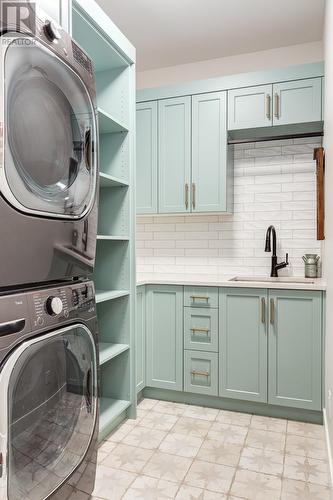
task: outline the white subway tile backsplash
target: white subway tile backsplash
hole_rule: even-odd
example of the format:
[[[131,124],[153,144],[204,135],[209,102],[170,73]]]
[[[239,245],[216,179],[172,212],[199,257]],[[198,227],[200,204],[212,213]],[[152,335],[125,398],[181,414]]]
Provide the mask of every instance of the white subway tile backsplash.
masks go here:
[[[320,253],[320,242],[316,242],[315,179],[315,164],[313,160],[313,148],[320,145],[320,139],[305,139],[283,140],[235,145],[235,167],[234,213],[229,215],[221,214],[149,216],[137,216],[137,267],[139,279],[194,279],[212,281],[225,279],[235,275],[268,275],[270,268],[270,256],[264,252],[265,234],[269,224],[275,224],[278,240],[278,257],[283,260],[287,251],[290,257],[290,266],[280,271],[280,275],[304,275],[302,256],[306,253]]]

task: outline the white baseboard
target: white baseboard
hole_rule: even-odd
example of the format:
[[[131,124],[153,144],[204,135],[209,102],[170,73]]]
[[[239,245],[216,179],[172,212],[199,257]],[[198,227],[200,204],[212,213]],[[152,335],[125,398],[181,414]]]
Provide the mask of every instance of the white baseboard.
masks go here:
[[[331,440],[330,440],[328,424],[327,419],[326,409],[324,407],[323,412],[323,416],[325,433],[325,437],[328,456],[328,461],[330,477],[330,483],[332,489],[333,481],[333,466],[332,453]]]

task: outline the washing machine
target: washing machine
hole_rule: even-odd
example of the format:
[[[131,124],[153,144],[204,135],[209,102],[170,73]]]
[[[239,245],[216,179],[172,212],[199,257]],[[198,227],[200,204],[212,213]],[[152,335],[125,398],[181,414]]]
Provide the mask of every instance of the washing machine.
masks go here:
[[[34,4],[27,3],[26,8],[31,17],[27,16],[22,21],[11,24],[13,15],[7,15],[2,11],[2,34],[0,38],[1,73],[0,80],[0,288],[32,283],[49,282],[90,275],[93,271],[95,258],[97,223],[98,143],[96,94],[92,61],[67,33],[40,10],[35,10]],[[2,10],[7,5],[16,2],[1,2]]]
[[[98,422],[98,369],[96,308],[93,282],[88,281],[49,288],[33,289],[0,296],[0,500],[62,500],[87,497],[93,491],[96,466]]]

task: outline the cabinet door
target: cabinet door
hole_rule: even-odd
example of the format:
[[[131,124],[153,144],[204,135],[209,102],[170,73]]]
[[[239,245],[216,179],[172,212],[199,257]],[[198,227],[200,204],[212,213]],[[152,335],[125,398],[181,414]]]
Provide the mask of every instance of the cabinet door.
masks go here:
[[[279,125],[312,122],[321,120],[321,78],[317,78],[300,80],[296,81],[274,84],[273,89],[274,108],[273,125]]]
[[[269,350],[269,384],[268,401],[272,404],[306,409],[321,410],[321,379],[322,311],[322,293],[316,291],[272,290],[269,295],[270,305]]]
[[[218,354],[214,353],[195,351],[185,350],[184,355],[184,391],[189,392],[203,394],[213,396],[218,396]]]
[[[250,87],[232,90],[228,91],[228,130],[252,128],[268,126],[272,126],[272,85],[262,85],[260,86]]]
[[[266,305],[267,292],[263,289],[244,289],[226,288],[220,290],[220,343],[219,347],[220,355],[219,359],[220,373],[220,396],[260,402],[267,402],[267,348]]]
[[[190,211],[190,184],[191,180],[190,176],[191,164],[191,97],[180,97],[182,98],[168,99],[159,101],[158,108],[159,118],[158,116],[159,128],[158,132],[159,138],[159,213],[178,213]]]
[[[136,120],[136,192],[137,214],[157,213],[157,102],[153,101],[137,104]]]
[[[192,212],[227,211],[227,137],[226,122],[227,118],[226,111],[226,92],[220,92],[216,93],[204,94],[192,97]]]
[[[146,352],[147,356],[146,363],[146,368],[147,386],[182,391],[183,385],[183,287],[177,286],[148,286],[146,297],[146,310],[147,314],[146,323]]]
[[[218,310],[216,309],[184,307],[184,343],[185,349],[218,352]]]
[[[136,368],[136,384],[137,392],[140,392],[145,386],[145,364],[146,366],[145,357],[145,286],[137,287],[136,319],[135,346]]]

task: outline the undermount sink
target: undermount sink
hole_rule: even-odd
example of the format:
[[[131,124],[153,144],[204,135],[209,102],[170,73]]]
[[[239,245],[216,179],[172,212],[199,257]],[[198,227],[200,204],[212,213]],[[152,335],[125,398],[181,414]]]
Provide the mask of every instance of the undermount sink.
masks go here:
[[[249,277],[237,276],[235,277],[230,279],[229,281],[238,282],[264,282],[281,283],[310,284],[314,284],[315,280],[311,278],[285,277]]]

